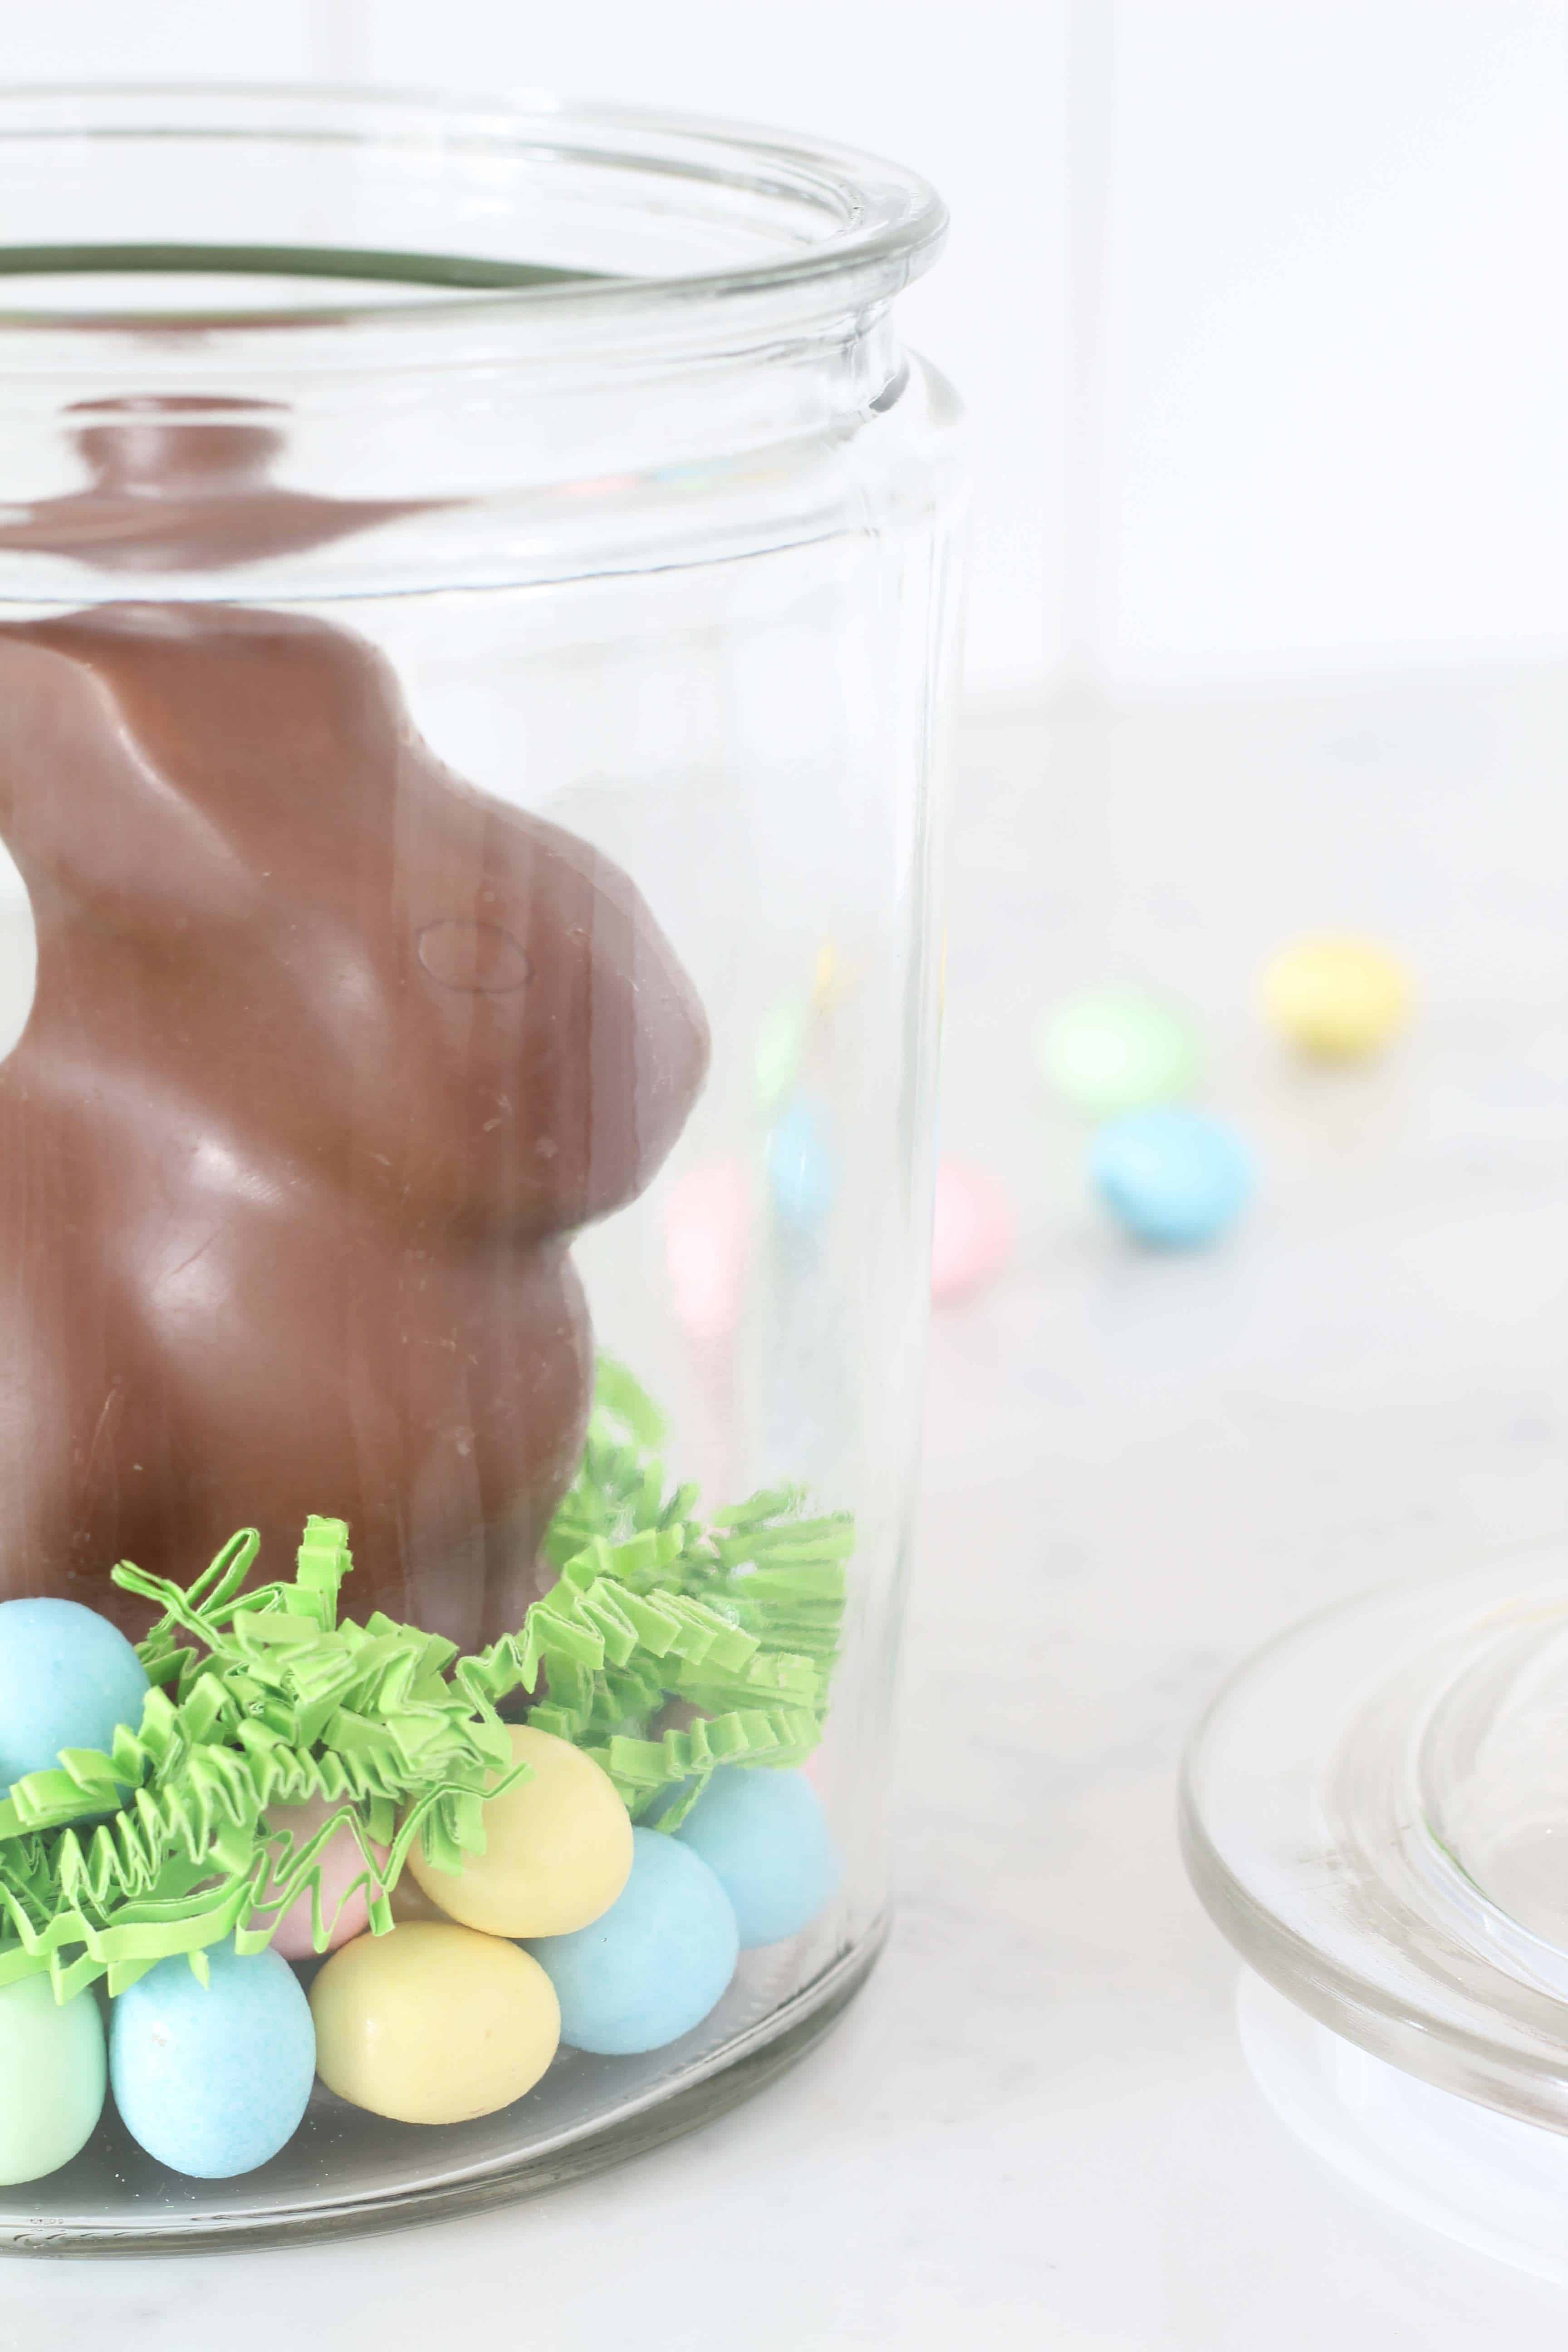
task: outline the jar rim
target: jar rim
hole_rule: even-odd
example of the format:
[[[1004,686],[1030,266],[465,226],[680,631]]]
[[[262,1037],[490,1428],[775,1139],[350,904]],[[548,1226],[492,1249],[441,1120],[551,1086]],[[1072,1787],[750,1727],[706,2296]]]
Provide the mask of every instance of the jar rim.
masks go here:
[[[222,333],[397,324],[426,331],[459,321],[609,318],[746,297],[799,298],[803,308],[893,295],[931,265],[947,230],[946,206],[921,174],[855,148],[721,118],[594,104],[532,91],[501,100],[389,88],[268,83],[17,84],[0,93],[0,152],[21,140],[209,139],[362,144],[388,138],[447,157],[480,155],[647,173],[711,198],[731,194],[778,212],[778,255],[736,264],[642,274],[580,272],[485,257],[307,245],[177,246],[134,238],[121,245],[0,246],[0,327],[56,335],[84,330],[139,330],[171,323]],[[330,300],[256,310],[16,307],[6,299],[6,278],[118,270],[196,271],[216,255],[274,278],[332,277]],[[363,275],[384,290],[344,298],[342,283]],[[385,280],[440,290],[388,299]]]

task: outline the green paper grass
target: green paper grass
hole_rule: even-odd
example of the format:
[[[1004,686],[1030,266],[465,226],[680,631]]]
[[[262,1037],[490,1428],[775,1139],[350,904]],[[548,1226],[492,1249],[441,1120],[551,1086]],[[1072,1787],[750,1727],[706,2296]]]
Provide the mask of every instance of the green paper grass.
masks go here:
[[[152,1684],[139,1729],[118,1729],[110,1751],[65,1750],[57,1768],[25,1777],[0,1804],[0,1984],[47,1969],[62,2001],[102,1977],[115,1995],[163,1958],[183,1952],[204,1978],[205,1948],[232,1935],[240,1951],[263,1949],[285,1909],[309,1889],[315,1948],[325,1949],[335,1922],[321,1905],[321,1855],[344,1822],[358,1842],[364,1867],[341,1899],[363,1889],[373,1934],[393,1926],[388,1896],[416,1836],[434,1866],[453,1872],[484,1848],[483,1801],[532,1776],[513,1763],[499,1704],[519,1689],[534,1698],[527,1720],[594,1755],[638,1821],[675,1829],[720,1764],[784,1765],[800,1761],[819,1740],[839,1635],[853,1528],[847,1516],[805,1518],[795,1489],[762,1494],[703,1525],[692,1486],[667,1487],[659,1412],[621,1365],[604,1360],[581,1473],[554,1517],[543,1549],[559,1579],[514,1633],[475,1656],[459,1657],[453,1643],[376,1612],[363,1625],[337,1613],[341,1588],[353,1565],[344,1522],[312,1517],[290,1581],[242,1589],[260,1548],[255,1529],[238,1532],[188,1590],[122,1562],[113,1579],[163,1612],[139,1651]],[[335,1811],[306,1842],[266,1824],[267,1810],[318,1797]]]

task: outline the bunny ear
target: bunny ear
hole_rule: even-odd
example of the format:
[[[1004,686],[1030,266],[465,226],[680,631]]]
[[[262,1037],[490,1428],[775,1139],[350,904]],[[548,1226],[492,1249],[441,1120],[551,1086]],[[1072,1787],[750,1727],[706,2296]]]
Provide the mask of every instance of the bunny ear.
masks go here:
[[[187,394],[175,396],[133,395],[74,404],[72,441],[91,478],[83,489],[8,510],[0,524],[0,550],[67,557],[101,571],[215,571],[321,546],[446,501],[354,501],[319,497],[275,487],[268,476],[284,448],[287,410],[274,403]]]

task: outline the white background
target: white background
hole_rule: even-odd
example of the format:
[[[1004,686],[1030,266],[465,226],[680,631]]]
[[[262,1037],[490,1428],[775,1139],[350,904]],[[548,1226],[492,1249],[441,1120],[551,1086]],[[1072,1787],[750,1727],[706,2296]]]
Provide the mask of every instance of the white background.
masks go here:
[[[575,0],[570,8],[512,0],[66,1],[47,10],[4,11],[4,78],[368,79],[490,92],[532,87],[771,121],[874,147],[924,169],[948,195],[956,222],[946,260],[908,303],[910,332],[961,385],[973,418],[977,512],[970,680],[978,692],[1030,693],[1086,672],[1122,688],[1556,655],[1568,634],[1568,0]]]

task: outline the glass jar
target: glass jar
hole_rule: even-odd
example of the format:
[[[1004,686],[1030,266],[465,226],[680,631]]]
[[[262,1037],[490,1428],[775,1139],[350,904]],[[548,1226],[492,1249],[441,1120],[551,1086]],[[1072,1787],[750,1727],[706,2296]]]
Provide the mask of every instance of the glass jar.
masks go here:
[[[1221,1689],[1193,1735],[1182,1779],[1182,1839],[1195,1889],[1246,1964],[1237,2002],[1244,2050],[1264,2094],[1289,2127],[1364,2192],[1470,2246],[1563,2285],[1568,2279],[1563,2214],[1568,2186],[1568,1904],[1563,1895],[1568,1798],[1562,1727],[1568,1703],[1568,1590],[1558,1554],[1513,1551],[1464,1575],[1408,1582],[1313,1616],[1256,1653]]]
[[[0,1269],[8,1323],[0,1501],[0,2236],[48,2246],[325,2229],[520,2193],[682,2129],[761,2082],[819,2034],[870,1969],[885,1927],[882,1798],[921,1386],[937,1008],[939,768],[954,642],[952,398],[897,341],[891,300],[936,252],[943,214],[918,179],[856,154],[677,121],[302,93],[13,94],[1,101],[0,370],[5,382],[0,612]]]

